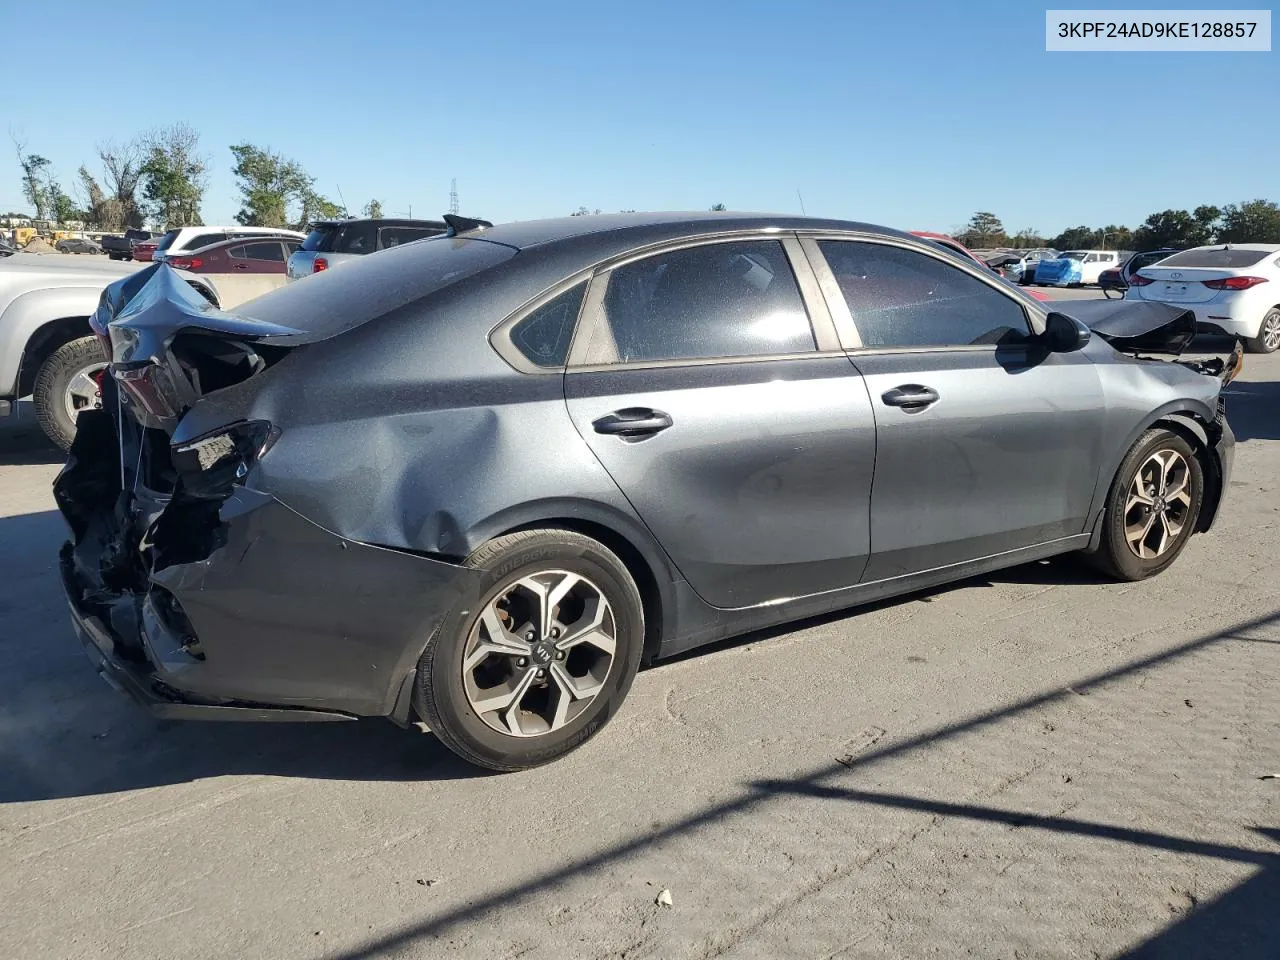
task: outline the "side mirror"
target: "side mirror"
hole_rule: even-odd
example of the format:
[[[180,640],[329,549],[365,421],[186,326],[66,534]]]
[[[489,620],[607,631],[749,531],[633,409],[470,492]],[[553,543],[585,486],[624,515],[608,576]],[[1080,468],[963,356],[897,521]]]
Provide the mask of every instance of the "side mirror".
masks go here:
[[[1083,348],[1091,339],[1091,330],[1079,320],[1058,312],[1050,312],[1047,316],[1042,341],[1050,352],[1061,353],[1073,352]]]

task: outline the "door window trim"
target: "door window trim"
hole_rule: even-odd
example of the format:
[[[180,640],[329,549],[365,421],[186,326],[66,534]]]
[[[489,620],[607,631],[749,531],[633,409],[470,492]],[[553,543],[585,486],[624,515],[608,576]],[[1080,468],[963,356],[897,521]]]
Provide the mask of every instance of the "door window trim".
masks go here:
[[[984,275],[975,263],[959,262],[954,258],[915,242],[878,234],[843,233],[824,231],[800,231],[800,242],[812,265],[845,351],[865,354],[937,352],[941,351],[994,352],[998,345],[986,344],[866,347],[833,273],[818,245],[819,241],[838,241],[866,243],[902,248],[931,258],[948,267],[965,273],[978,280],[1022,309],[1032,336],[1044,333],[1046,312],[1041,306],[1023,301],[1016,290],[1004,289],[998,277]]]
[[[597,267],[592,275],[569,352],[567,366],[569,372],[594,372],[625,369],[645,369],[805,358],[843,353],[838,335],[810,264],[794,232],[775,230],[746,231],[730,234],[687,237],[629,252],[622,257]],[[623,362],[599,360],[601,336],[610,337],[604,306],[604,298],[613,271],[621,267],[670,252],[725,243],[778,241],[793,273],[799,295],[814,337],[815,349],[809,351],[715,357],[693,357]]]

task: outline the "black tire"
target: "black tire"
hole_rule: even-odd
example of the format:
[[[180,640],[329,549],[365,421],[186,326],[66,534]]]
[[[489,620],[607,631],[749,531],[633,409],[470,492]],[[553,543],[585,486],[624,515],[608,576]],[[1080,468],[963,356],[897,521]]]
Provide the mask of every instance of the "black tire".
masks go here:
[[[1280,307],[1273,307],[1264,316],[1260,325],[1258,337],[1245,339],[1245,349],[1251,353],[1272,353],[1280,346],[1280,340],[1275,337],[1274,332],[1271,338],[1271,346],[1267,342],[1269,329],[1276,332],[1280,332]]]
[[[108,255],[111,260],[115,261],[119,261],[124,259],[123,255],[119,254],[115,252],[108,251]]]
[[[638,669],[643,649],[644,627],[643,605],[634,581],[624,564],[601,543],[577,533],[554,528],[517,532],[488,542],[463,563],[479,573],[477,586],[456,604],[429,639],[419,661],[413,699],[414,709],[442,743],[465,760],[494,771],[516,771],[547,763],[568,753],[599,732],[625,698]],[[588,579],[607,600],[614,619],[616,647],[602,688],[577,716],[558,729],[523,737],[493,729],[472,706],[465,689],[462,665],[471,632],[487,605],[507,592],[519,579],[552,570],[572,572]]]
[[[1204,490],[1203,469],[1195,450],[1184,437],[1167,429],[1156,428],[1146,431],[1121,462],[1106,503],[1100,547],[1088,557],[1098,569],[1120,580],[1137,581],[1156,575],[1171,565],[1182,552],[1194,531],[1200,514]],[[1154,454],[1175,451],[1185,465],[1190,502],[1177,517],[1181,519],[1177,534],[1169,537],[1168,545],[1156,556],[1140,557],[1130,545],[1126,536],[1126,506],[1137,472],[1149,464]],[[1136,526],[1148,508],[1136,503],[1131,514]],[[1153,536],[1158,538],[1161,520],[1157,517]],[[1163,499],[1156,499],[1157,507]]]
[[[104,364],[103,350],[94,336],[87,336],[68,342],[53,352],[39,368],[34,385],[33,398],[35,409],[41,428],[54,443],[65,451],[69,449],[75,432],[75,424],[66,409],[64,397],[72,378],[81,372]]]

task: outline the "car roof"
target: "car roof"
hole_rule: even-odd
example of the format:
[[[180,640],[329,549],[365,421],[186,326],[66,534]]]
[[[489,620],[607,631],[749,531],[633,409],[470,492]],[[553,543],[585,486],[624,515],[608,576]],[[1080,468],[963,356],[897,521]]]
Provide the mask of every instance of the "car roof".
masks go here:
[[[311,221],[310,230],[325,227],[335,227],[359,223],[372,223],[380,225],[401,226],[416,226],[437,228],[443,231],[448,227],[443,220],[431,220],[408,218],[390,218],[386,217],[374,218],[363,217],[355,218],[326,219]]]
[[[910,239],[909,233],[859,222],[790,215],[742,212],[662,212],[588,215],[497,224],[492,227],[462,232],[461,236],[503,244],[520,250],[582,238],[597,237],[603,245],[623,247],[687,236],[710,235],[727,231],[768,230],[825,230],[865,232]]]
[[[230,238],[225,238],[189,251],[191,253],[210,251],[219,248],[245,244],[267,242],[273,240],[299,242],[298,238],[291,234],[259,234],[255,233],[251,236],[245,236]]]
[[[1196,250],[1221,250],[1226,248],[1240,250],[1268,252],[1280,252],[1280,243],[1232,243],[1219,243],[1199,246],[1191,249]]]

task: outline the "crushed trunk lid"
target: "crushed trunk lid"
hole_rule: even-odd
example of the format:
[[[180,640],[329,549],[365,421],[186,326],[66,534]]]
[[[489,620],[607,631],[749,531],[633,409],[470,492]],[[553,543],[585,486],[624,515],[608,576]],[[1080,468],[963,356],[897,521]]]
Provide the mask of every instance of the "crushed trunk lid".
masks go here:
[[[248,379],[282,357],[304,333],[286,326],[250,319],[216,309],[169,266],[159,263],[106,287],[90,324],[107,349],[112,377],[120,385],[133,415],[142,426],[171,434],[184,413],[203,395]]]

